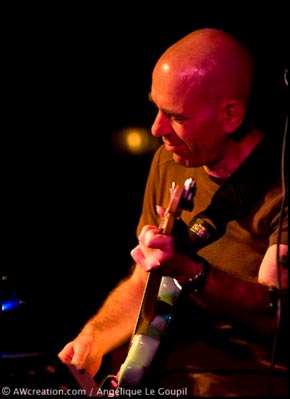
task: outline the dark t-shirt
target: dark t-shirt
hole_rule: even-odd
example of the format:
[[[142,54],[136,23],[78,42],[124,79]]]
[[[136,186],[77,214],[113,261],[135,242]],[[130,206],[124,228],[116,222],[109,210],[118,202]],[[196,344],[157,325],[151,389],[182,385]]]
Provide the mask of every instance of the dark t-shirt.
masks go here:
[[[247,215],[238,221],[229,221],[225,234],[217,241],[201,249],[198,253],[207,259],[210,264],[220,269],[242,278],[256,282],[260,264],[268,247],[278,242],[278,233],[280,212],[282,196],[281,183],[277,181],[277,184],[269,189]],[[169,204],[171,183],[182,186],[187,178],[192,177],[196,183],[196,191],[194,197],[194,206],[192,212],[184,211],[181,218],[187,223],[196,215],[201,212],[209,205],[214,194],[220,186],[219,182],[210,178],[203,168],[186,168],[174,162],[171,154],[161,146],[157,151],[153,159],[146,187],[142,212],[138,226],[137,235],[145,224],[159,225],[159,220],[155,206],[160,205],[165,207]],[[288,245],[288,218],[286,214],[283,222],[280,243]]]

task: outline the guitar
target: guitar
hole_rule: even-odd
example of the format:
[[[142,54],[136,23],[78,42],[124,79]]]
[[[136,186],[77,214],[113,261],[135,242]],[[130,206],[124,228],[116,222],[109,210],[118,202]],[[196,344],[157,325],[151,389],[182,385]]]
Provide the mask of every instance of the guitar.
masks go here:
[[[131,388],[140,386],[153,359],[159,346],[162,335],[164,334],[173,315],[173,309],[177,299],[181,290],[181,286],[174,278],[167,276],[163,276],[153,271],[149,272],[136,325],[131,339],[127,356],[118,373],[118,388]],[[193,179],[189,178],[185,182],[183,187],[173,186],[170,191],[170,200],[164,215],[161,218],[159,226],[160,233],[168,235],[171,234],[176,220],[180,217],[183,210],[191,211],[193,208],[193,198],[195,190],[195,183]]]

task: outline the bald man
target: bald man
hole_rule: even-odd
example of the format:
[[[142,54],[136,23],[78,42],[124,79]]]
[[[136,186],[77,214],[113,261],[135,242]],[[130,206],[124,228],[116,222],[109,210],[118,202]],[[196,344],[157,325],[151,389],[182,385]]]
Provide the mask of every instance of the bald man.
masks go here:
[[[189,34],[168,48],[158,60],[153,71],[150,98],[156,107],[157,114],[152,126],[152,135],[163,139],[163,145],[155,152],[147,182],[142,211],[137,229],[138,245],[130,252],[135,263],[129,276],[112,291],[97,314],[89,320],[75,339],[64,346],[59,354],[60,360],[86,369],[91,376],[96,376],[104,356],[128,341],[134,331],[149,272],[172,277],[185,293],[182,301],[177,308],[174,326],[166,340],[163,360],[147,371],[146,383],[162,395],[162,389],[178,389],[185,396],[278,396],[287,392],[287,364],[274,344],[278,328],[280,337],[285,336],[281,313],[285,306],[283,293],[287,289],[288,271],[283,261],[288,257],[287,211],[281,208],[283,197],[281,178],[277,177],[257,199],[247,214],[226,224],[225,232],[217,239],[195,250],[193,245],[191,254],[180,245],[180,237],[161,233],[159,223],[170,201],[172,183],[180,187],[191,177],[196,185],[193,210],[181,215],[186,226],[209,205],[214,195],[250,156],[267,136],[255,124],[254,118],[247,118],[254,77],[254,61],[249,51],[230,34],[216,29],[200,29]],[[270,162],[280,162],[273,157]],[[273,362],[273,347],[276,351]]]

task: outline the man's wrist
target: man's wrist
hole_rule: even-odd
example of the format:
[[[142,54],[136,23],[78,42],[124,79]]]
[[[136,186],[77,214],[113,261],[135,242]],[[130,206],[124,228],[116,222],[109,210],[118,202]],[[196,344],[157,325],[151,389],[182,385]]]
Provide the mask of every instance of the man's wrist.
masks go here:
[[[203,260],[202,270],[193,277],[189,278],[187,282],[185,283],[184,288],[188,293],[189,294],[194,294],[198,295],[202,294],[203,291],[205,287],[209,273],[211,268],[209,263],[204,259]]]

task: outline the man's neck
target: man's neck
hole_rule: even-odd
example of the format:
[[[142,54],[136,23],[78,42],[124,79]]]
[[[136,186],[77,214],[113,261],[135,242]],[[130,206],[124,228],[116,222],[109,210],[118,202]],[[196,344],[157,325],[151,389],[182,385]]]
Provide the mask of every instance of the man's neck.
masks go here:
[[[238,142],[232,141],[230,145],[228,145],[224,155],[220,161],[214,165],[204,165],[204,169],[209,176],[220,179],[225,179],[232,175],[234,171],[238,168],[260,142],[263,139],[264,135],[261,131],[257,130],[253,130],[252,132],[246,135]]]

